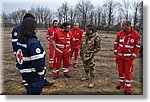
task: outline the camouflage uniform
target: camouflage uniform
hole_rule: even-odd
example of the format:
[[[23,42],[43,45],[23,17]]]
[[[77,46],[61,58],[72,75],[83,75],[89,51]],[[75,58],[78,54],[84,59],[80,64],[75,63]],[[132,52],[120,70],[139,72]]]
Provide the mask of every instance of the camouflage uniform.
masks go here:
[[[100,38],[98,34],[96,33],[94,33],[91,35],[86,34],[86,36],[84,36],[81,44],[81,50],[80,54],[81,58],[83,61],[83,67],[84,65],[86,75],[89,75],[90,80],[93,81],[95,78],[94,74],[95,66],[95,57],[94,59],[95,53],[97,53],[100,49]]]

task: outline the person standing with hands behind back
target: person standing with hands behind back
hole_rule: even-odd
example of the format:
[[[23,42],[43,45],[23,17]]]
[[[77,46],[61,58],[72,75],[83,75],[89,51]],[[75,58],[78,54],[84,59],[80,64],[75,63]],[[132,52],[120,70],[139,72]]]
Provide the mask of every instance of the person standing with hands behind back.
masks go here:
[[[54,35],[57,35],[55,34],[61,30],[62,29],[58,27],[58,22],[59,21],[55,20],[54,19],[52,27],[49,28],[47,34],[46,33],[46,38],[49,42],[49,65],[50,69],[53,69],[54,67],[55,61],[54,63],[55,55],[54,57],[55,53],[55,49],[53,45],[52,44],[52,40],[54,39]]]
[[[46,55],[44,50],[42,46],[38,40],[38,39],[36,36],[36,32],[37,24],[35,20],[33,19],[25,19],[22,23],[20,34],[18,40],[16,44],[16,55],[17,65],[16,65],[22,77],[22,80],[24,85],[27,90],[27,95],[37,95],[41,94],[45,79],[46,68],[45,61],[45,55]]]

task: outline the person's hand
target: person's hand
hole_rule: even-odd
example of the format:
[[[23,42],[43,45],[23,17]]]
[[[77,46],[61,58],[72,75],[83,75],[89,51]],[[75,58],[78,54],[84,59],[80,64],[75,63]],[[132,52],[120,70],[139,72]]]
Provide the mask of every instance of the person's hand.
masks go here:
[[[78,42],[80,40],[73,38],[74,43],[75,42]]]
[[[134,60],[136,57],[135,56],[131,56],[131,60]]]
[[[131,60],[134,60],[135,59],[137,55],[133,53],[131,56]]]
[[[80,39],[75,39],[75,42],[78,42],[79,40]]]
[[[49,41],[49,44],[52,44],[52,41]]]

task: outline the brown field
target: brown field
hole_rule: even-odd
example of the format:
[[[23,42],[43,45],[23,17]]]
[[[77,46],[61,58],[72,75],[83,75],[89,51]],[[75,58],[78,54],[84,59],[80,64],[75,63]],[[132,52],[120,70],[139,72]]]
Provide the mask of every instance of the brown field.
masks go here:
[[[81,76],[84,74],[84,70],[81,59],[79,57],[79,68],[75,69],[71,67],[71,72],[69,73],[73,76],[71,79],[67,79],[63,77],[63,73],[61,71],[60,73],[60,77],[57,81],[52,79],[53,74],[50,71],[48,67],[48,52],[49,48],[47,40],[45,38],[46,30],[39,30],[37,34],[47,54],[46,59],[47,70],[46,77],[48,81],[53,82],[56,84],[52,87],[47,87],[43,88],[42,96],[43,95],[49,95],[47,94],[55,95],[59,94],[62,95],[66,94],[77,95],[86,94],[95,95],[124,95],[124,91],[122,90],[116,90],[115,87],[118,83],[117,79],[118,77],[118,73],[116,67],[115,59],[113,53],[113,43],[116,36],[116,34],[107,34],[103,32],[99,32],[101,39],[101,50],[100,52],[96,54],[96,85],[95,87],[91,89],[87,88],[88,82],[89,81],[80,81]],[[15,58],[12,51],[11,40],[11,29],[6,29],[6,28],[2,30],[3,40],[2,38],[3,46],[3,54],[2,58],[3,68],[3,75],[2,73],[3,79],[3,93],[1,94],[18,94],[16,95],[26,94],[26,91],[22,83],[20,74],[18,72],[15,67]],[[133,94],[136,95],[142,95],[143,93],[143,69],[142,58],[138,57],[135,61],[135,69],[133,73],[133,86],[132,84],[133,90]]]

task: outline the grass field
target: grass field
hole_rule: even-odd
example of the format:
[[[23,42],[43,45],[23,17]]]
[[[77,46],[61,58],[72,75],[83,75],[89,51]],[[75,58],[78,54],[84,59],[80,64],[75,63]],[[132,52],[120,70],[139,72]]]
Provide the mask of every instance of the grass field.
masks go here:
[[[77,95],[85,94],[96,95],[124,95],[124,91],[122,90],[116,90],[115,88],[118,83],[117,78],[118,80],[118,73],[116,67],[115,58],[113,52],[113,43],[115,39],[116,35],[117,34],[108,34],[104,32],[99,32],[101,39],[101,51],[96,54],[96,85],[95,87],[91,89],[87,88],[88,82],[89,81],[81,81],[80,79],[83,74],[84,74],[84,69],[81,60],[79,56],[79,68],[75,69],[71,67],[71,71],[70,73],[73,77],[69,79],[64,78],[62,72],[60,72],[60,77],[57,81],[52,79],[53,74],[50,71],[48,67],[48,53],[49,47],[48,42],[45,37],[45,35],[47,31],[45,30],[39,30],[37,34],[47,54],[46,57],[47,72],[46,75],[47,80],[55,83],[53,87],[45,87],[43,90],[42,94],[45,95],[50,95],[48,94],[54,95],[58,95],[56,94],[62,95],[66,94]],[[3,93],[1,94],[15,94],[19,95],[22,94],[26,94],[26,91],[22,83],[20,73],[16,70],[15,65],[15,58],[13,54],[11,43],[11,29],[6,29],[6,28],[1,31],[3,36],[2,43],[3,41],[3,54],[2,56],[3,70],[2,74],[3,78],[3,90],[2,88]],[[135,68],[133,74],[133,85],[132,83],[133,89],[133,94],[136,95],[142,95],[143,93],[143,68],[142,59],[143,58],[139,57],[134,61],[135,63]]]

